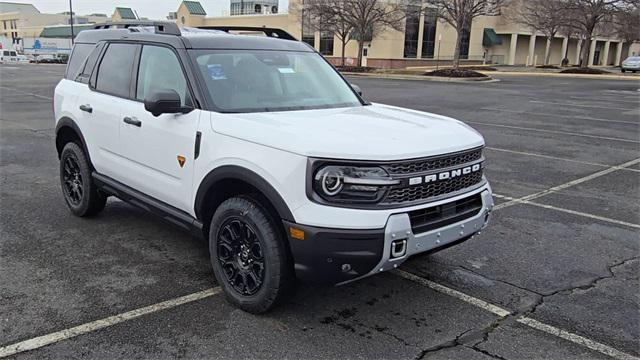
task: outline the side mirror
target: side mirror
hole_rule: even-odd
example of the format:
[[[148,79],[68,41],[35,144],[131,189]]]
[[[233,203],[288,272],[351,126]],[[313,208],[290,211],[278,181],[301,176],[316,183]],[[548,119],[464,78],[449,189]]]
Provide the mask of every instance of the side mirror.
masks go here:
[[[361,97],[363,96],[363,93],[361,89],[358,85],[354,84],[350,84],[350,85],[357,94]]]
[[[164,89],[151,93],[144,101],[145,109],[150,112],[153,116],[157,117],[162,114],[189,113],[194,108],[188,107],[183,107],[181,104],[181,100],[179,95],[175,90],[169,89]]]

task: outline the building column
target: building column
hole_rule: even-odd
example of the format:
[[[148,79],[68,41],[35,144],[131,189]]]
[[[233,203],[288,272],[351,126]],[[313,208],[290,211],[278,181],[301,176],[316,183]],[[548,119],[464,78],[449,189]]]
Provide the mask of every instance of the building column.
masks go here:
[[[563,39],[561,51],[561,64],[563,59],[564,61],[565,56],[567,53],[568,44],[569,40],[567,37],[564,37]]]
[[[418,37],[417,50],[416,58],[419,59],[423,58],[422,57],[423,42],[424,28],[424,16],[425,16],[423,12],[421,12],[419,19]]]
[[[610,45],[610,40],[607,40],[605,43],[604,49],[604,53],[602,57],[602,61],[601,65],[606,66],[608,66]]]
[[[578,39],[576,47],[576,55],[574,64],[576,64],[576,65],[580,64],[581,54],[583,41],[582,39]]]
[[[619,41],[617,44],[616,51],[614,66],[620,66],[621,64],[622,49],[623,47],[624,42],[623,41]]]
[[[591,41],[591,45],[589,50],[588,63],[587,65],[588,67],[593,66],[594,56],[595,58],[595,52],[597,41],[598,40],[594,39]]]
[[[515,61],[516,55],[517,45],[518,35],[519,34],[515,33],[511,34],[511,38],[509,52],[507,64],[510,65],[515,65]]]
[[[529,44],[529,52],[528,50],[529,58],[529,62],[526,64],[529,65],[534,66],[535,64],[534,65],[535,50],[536,36],[535,34],[531,34]]]

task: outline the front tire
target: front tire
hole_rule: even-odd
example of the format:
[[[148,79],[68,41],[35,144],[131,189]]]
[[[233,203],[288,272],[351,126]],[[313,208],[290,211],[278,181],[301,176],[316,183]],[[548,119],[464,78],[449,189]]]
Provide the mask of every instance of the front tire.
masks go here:
[[[250,313],[259,314],[269,310],[285,297],[293,287],[294,279],[287,255],[284,238],[276,222],[263,205],[254,197],[245,195],[231,198],[223,202],[213,214],[209,235],[209,245],[212,265],[216,279],[225,292],[227,300],[235,306]]]
[[[97,191],[97,187],[94,183],[91,174],[91,169],[83,150],[76,143],[70,142],[65,145],[62,151],[60,159],[60,178],[63,195],[66,203],[72,213],[79,217],[87,217],[95,215],[105,208],[107,197]]]
[[[621,71],[622,73],[626,73],[626,70],[625,69],[621,69]]]

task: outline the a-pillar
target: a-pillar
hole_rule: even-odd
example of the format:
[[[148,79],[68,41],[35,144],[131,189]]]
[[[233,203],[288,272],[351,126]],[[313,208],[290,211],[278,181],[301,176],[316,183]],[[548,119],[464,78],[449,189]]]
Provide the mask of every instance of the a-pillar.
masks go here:
[[[536,36],[537,35],[533,34],[530,37],[529,46],[529,50],[528,54],[529,58],[529,63],[526,65],[536,65],[534,64],[535,50]]]
[[[608,39],[605,43],[604,50],[603,50],[604,52],[601,65],[606,66],[608,66],[610,45],[610,41]]]
[[[509,52],[509,56],[507,64],[510,65],[515,65],[516,53],[517,47],[518,33],[513,33],[515,34],[511,34],[511,38]]]

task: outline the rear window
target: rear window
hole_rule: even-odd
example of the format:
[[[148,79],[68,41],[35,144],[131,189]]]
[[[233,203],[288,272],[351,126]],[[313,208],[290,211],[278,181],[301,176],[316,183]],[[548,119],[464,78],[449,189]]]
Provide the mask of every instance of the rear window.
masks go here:
[[[81,66],[85,61],[91,51],[94,47],[94,44],[75,43],[68,65],[66,74],[65,78],[71,80],[75,79],[79,72]]]
[[[3,56],[10,56],[10,55],[9,51],[3,51]]]

